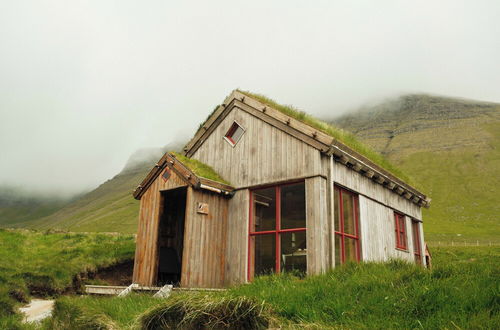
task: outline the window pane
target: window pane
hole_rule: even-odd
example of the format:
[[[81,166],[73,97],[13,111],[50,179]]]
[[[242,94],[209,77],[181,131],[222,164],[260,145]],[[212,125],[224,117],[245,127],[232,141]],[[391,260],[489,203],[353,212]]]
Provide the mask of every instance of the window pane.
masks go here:
[[[296,271],[305,275],[307,270],[307,265],[306,232],[304,231],[297,232],[285,233],[280,234],[281,244],[281,271]]]
[[[253,217],[253,231],[259,231],[276,230],[276,208],[275,187],[269,188],[261,189],[253,191],[254,208]]]
[[[337,266],[341,264],[341,253],[342,255],[341,246],[341,236],[339,235],[334,235],[335,245],[335,266]]]
[[[281,187],[281,229],[300,228],[306,228],[306,216],[305,193],[305,183],[297,183],[299,184],[287,185]]]
[[[356,251],[357,241],[357,240],[351,238],[345,237],[345,243],[344,241],[345,247],[345,262],[353,261],[357,261]]]
[[[343,192],[342,195],[343,204],[344,226],[344,233],[347,233],[352,235],[356,235],[355,225],[354,206],[354,198],[351,194]]]
[[[231,137],[235,142],[239,142],[238,141],[242,135],[243,135],[244,131],[241,127],[236,124],[236,128],[232,134]]]
[[[276,253],[275,234],[268,234],[264,235],[256,235],[251,237],[254,241],[255,252],[254,265],[254,276],[269,274],[275,272],[276,258]]]
[[[338,189],[336,187],[334,190],[334,228],[335,226],[334,230],[338,232],[342,231],[341,230],[340,225],[340,208],[339,204],[340,194]]]

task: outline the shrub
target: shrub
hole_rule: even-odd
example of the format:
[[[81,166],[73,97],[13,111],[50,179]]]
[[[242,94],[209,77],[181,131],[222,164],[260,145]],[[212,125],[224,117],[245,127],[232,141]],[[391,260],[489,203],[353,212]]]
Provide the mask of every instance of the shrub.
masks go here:
[[[232,297],[222,294],[179,294],[168,299],[165,304],[154,308],[144,314],[140,317],[139,322],[143,329],[245,329],[265,329],[269,327],[273,319],[271,309],[263,302],[259,302],[255,299],[244,297]]]

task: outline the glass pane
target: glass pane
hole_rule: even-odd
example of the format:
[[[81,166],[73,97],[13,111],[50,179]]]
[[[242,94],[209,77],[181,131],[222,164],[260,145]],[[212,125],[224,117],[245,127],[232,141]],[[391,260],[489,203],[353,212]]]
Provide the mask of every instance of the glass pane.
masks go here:
[[[280,234],[281,244],[281,271],[292,272],[297,272],[300,274],[305,275],[307,270],[307,259],[306,236],[306,231],[297,232],[285,233]]]
[[[306,228],[306,216],[305,193],[305,183],[299,183],[297,184],[281,186],[281,229],[302,228]]]
[[[276,230],[276,208],[275,187],[269,188],[261,189],[253,191],[254,208],[253,217],[253,226],[252,230],[257,232],[259,231]]]
[[[415,253],[419,254],[421,253],[420,244],[419,230],[418,226],[418,222],[414,222],[416,221],[412,222],[413,240],[414,249]]]
[[[345,262],[353,261],[357,261],[356,248],[357,244],[357,240],[351,238],[345,237],[345,243],[344,241],[345,247]]]
[[[338,232],[342,231],[341,230],[340,225],[340,206],[339,202],[340,196],[339,191],[336,187],[334,190],[334,230]]]
[[[236,127],[234,131],[231,136],[231,137],[236,143],[240,139],[244,132],[244,131],[241,127],[236,124],[235,123]]]
[[[252,237],[254,241],[255,252],[254,263],[254,276],[270,274],[275,272],[276,258],[276,253],[275,234],[267,234],[265,235],[256,235]]]
[[[354,198],[351,194],[343,192],[342,194],[344,222],[344,233],[347,233],[352,235],[356,235],[355,225],[354,208]]]
[[[341,246],[341,236],[339,235],[334,235],[335,245],[335,266],[337,266],[341,264],[341,253],[342,255]]]

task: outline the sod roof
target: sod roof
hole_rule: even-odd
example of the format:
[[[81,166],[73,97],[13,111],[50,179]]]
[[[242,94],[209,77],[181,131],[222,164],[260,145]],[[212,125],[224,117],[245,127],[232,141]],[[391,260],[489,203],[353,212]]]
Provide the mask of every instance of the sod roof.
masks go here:
[[[355,151],[369,159],[374,163],[410,185],[415,186],[414,180],[390,162],[383,156],[358,140],[353,134],[342,129],[320,120],[293,106],[280,104],[274,100],[264,95],[253,93],[248,91],[238,90],[237,91],[279,111],[330,136]]]
[[[228,185],[232,185],[228,181],[224,180],[213,168],[195,159],[187,157],[179,153],[175,152],[170,152],[179,161],[196,175],[199,177],[205,178],[214,181]]]

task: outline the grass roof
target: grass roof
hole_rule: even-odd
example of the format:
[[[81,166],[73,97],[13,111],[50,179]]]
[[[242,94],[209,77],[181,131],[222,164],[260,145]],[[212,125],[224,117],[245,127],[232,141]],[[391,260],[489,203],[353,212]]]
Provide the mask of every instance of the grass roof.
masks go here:
[[[202,177],[214,181],[228,185],[232,185],[228,181],[224,180],[213,168],[195,159],[190,158],[176,152],[169,152],[172,154],[190,170],[195,174],[200,177]]]
[[[290,105],[282,105],[264,95],[252,93],[247,91],[238,90],[239,92],[257,100],[283,113],[308,125],[334,138],[348,147],[369,159],[376,164],[394,175],[400,179],[411,185],[415,185],[413,180],[401,170],[388,161],[385,157],[380,154],[361,142],[351,133],[342,129],[320,120]]]

